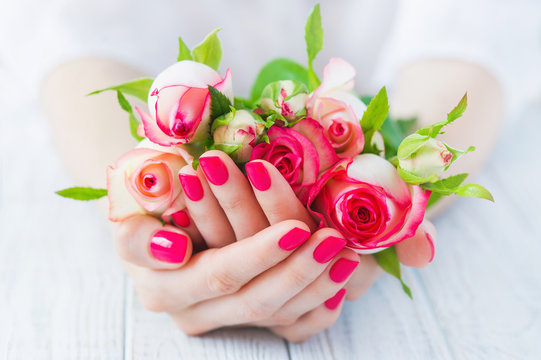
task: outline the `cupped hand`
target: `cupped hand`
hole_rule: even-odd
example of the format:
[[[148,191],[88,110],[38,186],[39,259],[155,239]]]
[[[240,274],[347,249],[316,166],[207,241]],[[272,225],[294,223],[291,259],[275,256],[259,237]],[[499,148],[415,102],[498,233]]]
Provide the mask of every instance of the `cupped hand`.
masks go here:
[[[269,327],[275,333],[291,341],[301,341],[331,326],[338,318],[344,297],[351,300],[361,297],[382,272],[372,256],[360,256],[345,247],[345,241],[337,231],[332,229],[321,229],[310,235],[316,225],[280,173],[272,165],[260,160],[246,164],[249,182],[228,156],[218,151],[210,151],[201,157],[198,172],[187,166],[181,170],[180,178],[185,192],[187,205],[193,223],[186,228],[163,226],[153,217],[140,216],[125,220],[119,227],[116,238],[116,247],[128,273],[133,279],[143,305],[153,311],[168,312],[180,329],[189,334],[199,334],[224,326],[249,325]],[[433,245],[426,240],[425,230],[434,235],[430,224],[420,228],[414,237],[397,245],[398,256],[403,263],[410,266],[425,266],[433,256]],[[192,256],[192,239],[202,237],[210,248]]]

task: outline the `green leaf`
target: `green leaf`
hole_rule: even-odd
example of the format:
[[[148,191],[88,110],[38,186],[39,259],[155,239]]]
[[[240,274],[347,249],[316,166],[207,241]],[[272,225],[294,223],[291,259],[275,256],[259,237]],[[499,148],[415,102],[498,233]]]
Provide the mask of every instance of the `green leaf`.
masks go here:
[[[216,150],[218,150],[222,151],[228,155],[230,155],[230,156],[236,151],[242,147],[241,145],[235,144],[234,145],[230,144],[216,144],[215,147]]]
[[[397,155],[398,159],[405,159],[418,150],[430,139],[428,136],[420,135],[414,132],[414,134],[407,136],[400,144],[398,148]]]
[[[193,48],[192,53],[193,60],[207,65],[211,67],[217,71],[222,57],[222,48],[221,43],[217,35],[220,29],[216,29],[211,33],[199,44]]]
[[[193,60],[190,50],[184,42],[180,36],[178,39],[179,44],[179,48],[178,52],[177,61],[188,60]]]
[[[400,176],[406,183],[415,185],[420,184],[427,183],[431,183],[435,182],[439,180],[438,176],[434,174],[432,174],[426,177],[420,177],[407,171],[403,169],[399,166],[397,170]]]
[[[445,196],[445,195],[436,192],[432,192],[427,203],[427,205],[426,209],[428,209],[435,205],[441,198]]]
[[[211,120],[213,120],[220,116],[230,112],[231,101],[222,93],[213,86],[209,85],[208,87],[211,99]]]
[[[107,196],[107,189],[103,189],[87,187],[73,187],[57,191],[56,190],[56,194],[66,198],[72,198],[70,199],[85,201],[98,199]]]
[[[468,175],[467,173],[462,173],[460,174],[454,175],[444,179],[442,179],[433,183],[426,183],[421,185],[422,188],[434,192],[439,193],[443,195],[450,195],[464,182]]]
[[[384,250],[373,254],[377,262],[382,269],[399,280],[405,293],[412,299],[413,299],[411,291],[407,285],[403,282],[401,275],[400,263],[397,255],[394,246],[392,246]]]
[[[285,58],[277,58],[267,63],[260,71],[251,89],[251,99],[254,103],[259,99],[264,88],[271,82],[282,80],[296,80],[308,85],[308,73],[306,68],[292,60]]]
[[[446,167],[445,170],[449,169],[450,166],[457,160],[465,154],[469,152],[471,152],[475,150],[475,147],[473,146],[467,147],[469,148],[464,151],[460,151],[462,150],[455,149],[446,144],[444,144],[447,149],[453,154],[453,156],[450,162]]]
[[[365,148],[363,149],[363,153],[380,153],[372,146],[371,141],[374,133],[380,129],[388,115],[389,109],[388,99],[385,86],[383,87],[370,102],[367,107],[360,121],[361,127],[364,133],[365,139]]]
[[[425,135],[434,138],[440,133],[442,128],[447,125],[451,123],[457,119],[462,116],[462,115],[466,109],[467,105],[467,92],[457,105],[452,111],[447,114],[447,120],[438,122],[426,127],[420,129],[416,132],[421,135]]]
[[[316,4],[313,8],[309,16],[305,25],[305,39],[308,58],[309,69],[311,66],[311,64],[317,55],[321,50],[323,46],[323,30],[321,20],[320,9],[320,5]]]
[[[133,138],[134,138],[138,141],[144,140],[144,137],[140,137],[137,132],[139,125],[139,121],[134,115],[132,107],[122,93],[122,92],[117,90],[117,98],[121,108],[129,114],[129,120],[130,132]]]
[[[148,95],[152,84],[154,80],[150,78],[143,78],[141,79],[135,80],[121,84],[109,87],[89,93],[88,95],[92,95],[111,90],[114,91],[121,91],[121,92],[135,97],[145,102],[146,103],[148,99]]]
[[[240,97],[234,97],[234,105],[233,103],[234,108],[239,109],[253,109],[254,107],[254,105],[250,99],[248,99]]]
[[[468,184],[464,185],[461,185],[455,192],[456,195],[467,197],[472,197],[485,199],[494,202],[494,198],[490,192],[482,186],[478,184]]]
[[[308,72],[308,88],[310,92],[314,91],[320,84],[321,83],[315,72],[312,67],[309,67]]]
[[[382,136],[384,140],[385,146],[385,156],[387,160],[397,155],[398,148],[403,139],[411,133],[414,126],[418,118],[400,119],[393,119],[388,116],[379,131]]]

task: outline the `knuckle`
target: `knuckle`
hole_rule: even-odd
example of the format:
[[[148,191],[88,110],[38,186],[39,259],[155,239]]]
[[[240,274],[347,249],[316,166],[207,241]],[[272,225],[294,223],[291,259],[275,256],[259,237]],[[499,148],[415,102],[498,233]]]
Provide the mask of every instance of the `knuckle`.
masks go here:
[[[301,268],[291,267],[288,272],[287,278],[289,282],[294,288],[303,287],[306,285],[309,280],[309,275],[305,270]]]
[[[240,316],[244,321],[249,323],[253,322],[262,321],[268,319],[273,315],[275,310],[273,306],[263,301],[255,299],[244,300],[239,308],[240,312]]]
[[[230,273],[219,267],[215,266],[209,273],[207,277],[207,285],[210,291],[215,294],[224,295],[230,294],[236,292],[240,288],[240,284],[238,280],[233,277]]]
[[[224,211],[234,211],[239,209],[242,208],[244,202],[245,202],[241,197],[232,195],[234,196],[229,196],[221,198],[219,199],[220,204]]]

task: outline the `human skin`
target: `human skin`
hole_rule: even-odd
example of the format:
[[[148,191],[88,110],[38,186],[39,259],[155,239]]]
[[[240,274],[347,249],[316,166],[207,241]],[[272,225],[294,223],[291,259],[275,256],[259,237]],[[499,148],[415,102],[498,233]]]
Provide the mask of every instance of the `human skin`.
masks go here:
[[[271,178],[271,187],[263,192],[237,173],[238,169],[229,163],[227,158],[221,158],[229,170],[229,183],[218,185],[210,183],[203,171],[184,167],[180,173],[197,176],[203,187],[204,198],[192,203],[186,201],[197,230],[185,230],[168,226],[163,228],[158,220],[147,216],[133,217],[114,227],[115,246],[127,272],[132,278],[143,305],[150,310],[167,312],[182,331],[191,334],[199,334],[219,327],[245,325],[265,326],[280,336],[292,341],[302,341],[332,325],[340,313],[342,301],[331,300],[332,310],[325,306],[325,301],[344,288],[346,300],[354,300],[362,296],[382,272],[372,256],[360,256],[347,249],[342,249],[323,265],[314,259],[314,249],[330,236],[341,237],[334,229],[322,229],[314,233],[303,243],[289,251],[279,247],[280,238],[291,228],[314,230],[313,222],[293,196],[286,196],[291,189],[268,163],[264,165]],[[93,90],[139,77],[141,73],[123,64],[103,59],[83,59],[61,66],[45,79],[42,94],[44,109],[52,124],[53,136],[62,157],[77,183],[104,187],[104,168],[135,145],[124,122],[120,121],[126,117],[109,95],[83,97]],[[151,249],[152,236],[159,230],[167,230],[187,239],[181,262],[162,261],[153,256]],[[401,262],[409,266],[424,266],[432,259],[432,245],[417,234],[413,238],[403,241],[397,251]],[[341,282],[333,282],[328,273],[340,257],[359,262],[352,274]],[[478,73],[476,85],[480,97],[484,82],[483,71],[476,72],[476,66],[441,64],[457,70]],[[450,108],[445,103],[445,111],[438,102],[427,102],[422,99],[417,106],[434,107],[432,114],[446,113]],[[483,117],[483,108],[475,108],[468,114],[482,123],[491,120]],[[192,245],[202,247],[203,241],[211,247],[190,257]],[[284,277],[292,281],[276,287]],[[432,64],[431,72],[438,72],[438,64]],[[456,81],[453,86],[464,89],[464,85]],[[424,68],[416,71],[422,79]],[[105,212],[107,202],[101,201],[101,206]],[[215,152],[204,155],[222,157]],[[420,117],[422,122],[433,115]],[[449,86],[439,92],[449,92]],[[231,314],[240,315],[232,320]]]

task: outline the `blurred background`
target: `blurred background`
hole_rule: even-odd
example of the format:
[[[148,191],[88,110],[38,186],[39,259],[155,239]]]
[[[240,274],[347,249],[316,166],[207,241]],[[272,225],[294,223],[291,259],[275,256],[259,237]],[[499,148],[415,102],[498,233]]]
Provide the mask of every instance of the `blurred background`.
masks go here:
[[[392,278],[383,277],[363,299],[347,305],[337,325],[304,345],[287,344],[262,330],[241,330],[218,332],[193,340],[177,332],[165,316],[148,313],[140,307],[116,259],[107,223],[96,207],[59,198],[53,191],[75,185],[100,185],[101,172],[96,175],[96,184],[77,184],[77,172],[68,170],[66,148],[78,154],[77,141],[58,143],[58,131],[82,131],[90,137],[107,136],[96,129],[85,113],[85,106],[116,106],[113,95],[92,99],[84,97],[92,80],[111,78],[103,87],[140,74],[152,77],[176,60],[178,35],[191,47],[218,27],[224,50],[220,73],[231,67],[236,95],[247,95],[261,65],[275,57],[289,57],[305,65],[304,22],[315,1],[218,1],[36,0],[0,1],[0,164],[0,357],[8,359],[31,359],[205,358],[212,359],[273,358],[386,358],[533,359],[541,357],[541,266],[537,256],[541,251],[541,206],[539,144],[541,129],[541,2],[534,0],[503,1],[499,0],[399,0],[321,1],[325,45],[314,65],[320,73],[330,57],[343,57],[357,68],[356,89],[360,94],[374,93],[385,84],[390,92],[392,111],[401,116],[419,115],[423,120],[445,115],[467,90],[470,94],[469,125],[453,131],[478,146],[474,181],[485,185],[494,193],[496,204],[462,198],[435,221],[439,235],[435,261],[426,269],[405,272],[416,298],[413,303],[403,296]],[[105,67],[73,67],[64,83],[53,76],[70,62],[85,60],[125,63],[126,72],[119,73]],[[50,118],[61,113],[63,105],[80,107],[81,113],[66,130],[51,127]],[[112,127],[128,129],[126,115],[119,110]],[[79,168],[102,166],[90,158],[76,157]],[[106,157],[96,148],[96,159]]]

